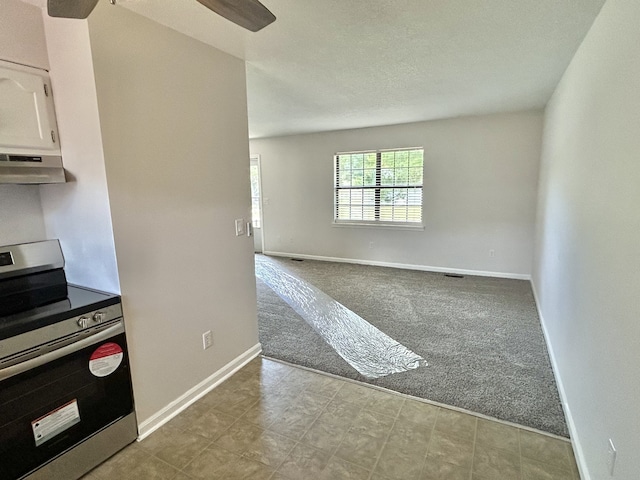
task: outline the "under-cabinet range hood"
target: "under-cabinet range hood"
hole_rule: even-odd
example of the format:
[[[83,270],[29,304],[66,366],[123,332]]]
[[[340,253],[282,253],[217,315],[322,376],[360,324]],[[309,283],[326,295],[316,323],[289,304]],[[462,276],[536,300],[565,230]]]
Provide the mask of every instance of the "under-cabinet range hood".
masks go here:
[[[57,155],[42,155],[8,154],[0,153],[0,184],[35,184],[66,183],[65,174],[62,162],[62,157]]]

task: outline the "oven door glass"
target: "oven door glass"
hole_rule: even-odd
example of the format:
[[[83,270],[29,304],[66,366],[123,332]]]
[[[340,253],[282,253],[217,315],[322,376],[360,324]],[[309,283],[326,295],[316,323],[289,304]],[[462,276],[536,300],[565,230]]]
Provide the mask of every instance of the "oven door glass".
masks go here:
[[[133,411],[133,401],[127,347],[124,334],[118,334],[40,366],[0,381],[0,479],[20,478],[53,459],[87,438]]]

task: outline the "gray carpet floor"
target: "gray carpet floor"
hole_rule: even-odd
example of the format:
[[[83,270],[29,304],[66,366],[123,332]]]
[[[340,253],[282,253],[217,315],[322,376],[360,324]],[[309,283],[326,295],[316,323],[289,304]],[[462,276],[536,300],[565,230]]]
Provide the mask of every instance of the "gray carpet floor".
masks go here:
[[[568,432],[529,282],[517,280],[469,276],[454,278],[435,273],[339,263],[312,261],[298,262],[283,258],[269,257],[285,270],[317,287],[388,335],[425,359],[428,366],[371,380],[362,376],[336,353],[311,326],[261,280],[257,279],[259,336],[265,356],[281,360],[437,402],[458,407],[568,438]]]

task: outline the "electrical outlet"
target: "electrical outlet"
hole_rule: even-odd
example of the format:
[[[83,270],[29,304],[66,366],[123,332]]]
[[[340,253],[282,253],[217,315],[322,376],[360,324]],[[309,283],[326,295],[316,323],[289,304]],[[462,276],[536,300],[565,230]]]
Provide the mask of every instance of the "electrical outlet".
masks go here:
[[[610,476],[614,476],[616,458],[617,456],[617,452],[611,438],[608,441],[607,464]]]
[[[207,349],[211,347],[213,343],[212,334],[211,330],[203,333],[202,337],[203,345],[203,349]]]
[[[374,242],[369,242],[369,249],[373,249],[374,247]]]
[[[489,252],[490,257],[495,257],[495,251],[494,249],[490,249]]]

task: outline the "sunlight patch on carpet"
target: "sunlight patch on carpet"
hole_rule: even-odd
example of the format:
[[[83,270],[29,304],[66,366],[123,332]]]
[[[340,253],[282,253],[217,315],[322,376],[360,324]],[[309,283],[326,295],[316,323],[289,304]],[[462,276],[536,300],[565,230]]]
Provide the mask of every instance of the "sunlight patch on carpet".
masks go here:
[[[408,349],[320,290],[307,282],[292,275],[267,258],[256,257],[256,276],[266,284],[287,303],[347,362],[363,376],[373,379],[418,368],[427,365],[425,359]]]

